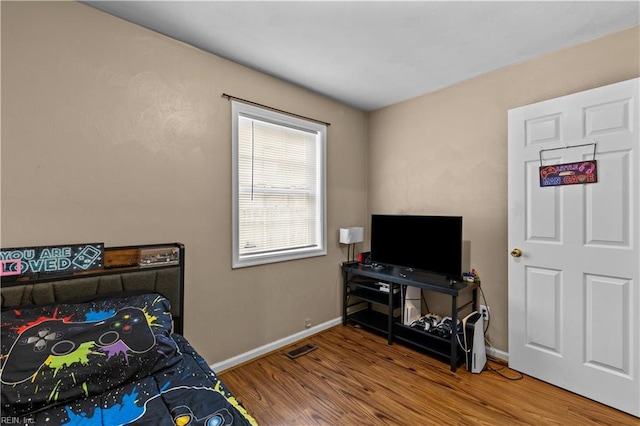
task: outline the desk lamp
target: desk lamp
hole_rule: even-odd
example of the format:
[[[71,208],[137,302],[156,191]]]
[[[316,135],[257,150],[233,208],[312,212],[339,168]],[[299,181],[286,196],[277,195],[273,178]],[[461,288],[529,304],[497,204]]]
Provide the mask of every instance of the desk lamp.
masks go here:
[[[348,244],[348,261],[350,262],[355,261],[355,249],[354,244],[364,242],[364,231],[363,227],[350,227],[348,228],[340,228],[340,235],[339,242],[342,244]]]

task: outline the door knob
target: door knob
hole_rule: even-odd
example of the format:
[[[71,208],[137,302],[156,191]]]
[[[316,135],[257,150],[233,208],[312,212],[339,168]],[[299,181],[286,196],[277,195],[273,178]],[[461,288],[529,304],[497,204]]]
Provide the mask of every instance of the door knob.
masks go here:
[[[511,251],[510,255],[513,257],[520,257],[522,256],[522,252],[519,248],[515,248]]]

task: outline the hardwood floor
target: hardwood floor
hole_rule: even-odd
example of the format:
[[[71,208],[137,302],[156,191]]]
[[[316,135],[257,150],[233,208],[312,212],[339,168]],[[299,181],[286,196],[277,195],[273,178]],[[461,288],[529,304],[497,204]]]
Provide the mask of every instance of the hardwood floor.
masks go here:
[[[386,339],[355,327],[339,325],[288,347],[220,374],[221,378],[260,425],[524,425],[640,425],[640,419],[516,372],[496,362],[488,362],[489,369],[474,375],[461,366],[455,373],[450,371],[449,365],[399,344],[387,345]],[[308,343],[318,346],[312,352],[292,360],[285,355],[287,351]],[[523,377],[519,380],[509,380],[502,375],[512,378]]]

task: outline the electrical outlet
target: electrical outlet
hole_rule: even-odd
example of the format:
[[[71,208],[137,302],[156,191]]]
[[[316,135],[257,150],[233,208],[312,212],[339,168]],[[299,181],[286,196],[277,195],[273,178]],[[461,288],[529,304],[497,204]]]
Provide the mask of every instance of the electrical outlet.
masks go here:
[[[484,305],[480,305],[480,314],[481,314],[484,321],[488,321],[489,319],[489,307]]]
[[[307,329],[311,327],[311,320],[310,318],[306,318],[305,321],[305,328],[307,328]]]

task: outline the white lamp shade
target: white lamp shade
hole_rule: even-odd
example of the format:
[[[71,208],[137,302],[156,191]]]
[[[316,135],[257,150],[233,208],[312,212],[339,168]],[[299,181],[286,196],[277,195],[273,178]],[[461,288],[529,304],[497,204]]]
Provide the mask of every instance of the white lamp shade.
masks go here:
[[[340,228],[340,235],[339,242],[343,244],[359,243],[364,241],[364,231],[363,227],[350,227],[348,228]]]

